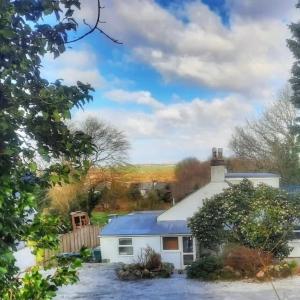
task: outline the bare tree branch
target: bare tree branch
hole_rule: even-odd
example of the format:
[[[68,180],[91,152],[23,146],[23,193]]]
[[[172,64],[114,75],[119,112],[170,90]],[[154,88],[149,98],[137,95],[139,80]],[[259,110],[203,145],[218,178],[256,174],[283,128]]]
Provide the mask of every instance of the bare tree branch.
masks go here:
[[[93,30],[98,30],[100,33],[104,35],[109,39],[115,43],[119,44],[123,44],[123,43],[116,39],[112,37],[106,33],[101,29],[98,27],[97,27]],[[86,25],[92,30],[92,27],[84,20],[83,19],[83,23]],[[99,22],[102,23],[104,22]]]
[[[73,43],[78,41],[93,33],[96,29],[97,30],[113,42],[118,44],[122,44],[122,42],[121,42],[116,39],[112,37],[106,33],[101,29],[97,26],[101,23],[106,23],[101,21],[100,22],[101,10],[105,7],[101,6],[100,0],[97,0],[97,18],[94,25],[92,26],[88,24],[84,19],[83,22],[83,23],[89,27],[90,29],[89,31],[79,37],[69,41],[66,41],[65,44]]]
[[[88,160],[95,166],[106,166],[123,165],[126,163],[128,154],[129,147],[129,143],[126,137],[122,131],[120,131],[113,127],[108,125],[94,117],[87,117],[82,123],[77,125],[73,124],[70,125],[70,130],[73,131],[80,130],[91,137],[94,145],[94,151],[92,155],[88,157],[83,157],[84,160]]]
[[[261,117],[255,120],[247,121],[246,125],[242,127],[236,127],[235,131],[230,142],[230,146],[237,156],[246,159],[256,162],[258,168],[266,170],[279,172],[284,180],[297,180],[296,176],[298,165],[298,157],[296,152],[297,142],[296,138],[291,129],[295,122],[296,114],[296,110],[290,100],[291,96],[291,91],[288,87],[281,92],[278,100],[268,107]]]

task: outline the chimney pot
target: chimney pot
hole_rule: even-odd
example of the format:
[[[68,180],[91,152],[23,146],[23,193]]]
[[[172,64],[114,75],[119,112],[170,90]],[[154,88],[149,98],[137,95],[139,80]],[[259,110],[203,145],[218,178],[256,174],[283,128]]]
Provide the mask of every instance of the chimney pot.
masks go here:
[[[218,148],[218,159],[223,160],[223,149],[222,148]]]
[[[217,148],[213,147],[215,148],[212,148],[212,159],[214,159],[212,160],[217,159]]]

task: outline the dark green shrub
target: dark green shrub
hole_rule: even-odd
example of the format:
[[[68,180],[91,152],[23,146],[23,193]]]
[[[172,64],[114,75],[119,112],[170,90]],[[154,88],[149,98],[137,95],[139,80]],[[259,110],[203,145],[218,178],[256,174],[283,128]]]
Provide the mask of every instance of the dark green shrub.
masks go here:
[[[141,265],[141,264],[138,263],[134,264],[121,264],[119,268],[116,269],[116,273],[119,279],[122,280],[126,281],[133,280],[145,279],[160,278],[168,278],[172,275],[174,268],[173,264],[169,263],[162,263],[159,268],[157,268],[152,270],[145,268]]]
[[[190,278],[200,279],[207,280],[216,280],[220,271],[223,267],[223,263],[221,258],[216,256],[206,256],[202,257],[198,260],[192,263],[190,267],[189,265],[186,270],[187,270],[187,277]]]
[[[221,193],[205,201],[203,206],[194,215],[189,221],[189,226],[193,235],[198,241],[202,248],[212,250],[216,250],[226,243],[235,243],[253,249],[259,249],[264,252],[269,253],[275,258],[283,259],[288,256],[292,248],[289,245],[290,236],[293,231],[295,222],[299,214],[299,209],[294,203],[290,201],[288,194],[279,189],[262,184],[255,187],[249,180],[245,179],[243,181],[226,189]]]

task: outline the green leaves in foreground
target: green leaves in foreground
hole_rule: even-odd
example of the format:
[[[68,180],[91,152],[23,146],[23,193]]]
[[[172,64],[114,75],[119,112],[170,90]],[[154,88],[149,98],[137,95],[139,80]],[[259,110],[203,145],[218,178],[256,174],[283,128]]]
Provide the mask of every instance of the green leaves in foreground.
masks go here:
[[[30,241],[36,253],[39,249],[56,249],[60,222],[39,212],[33,221],[31,216],[38,211],[37,194],[55,184],[67,183],[79,179],[88,167],[82,160],[82,154],[88,155],[94,150],[89,136],[79,131],[71,133],[66,124],[74,107],[80,108],[92,99],[91,93],[93,89],[90,85],[81,82],[71,85],[64,85],[62,79],[51,83],[41,77],[42,58],[46,53],[56,57],[65,51],[65,44],[68,40],[68,34],[76,30],[78,24],[73,15],[80,7],[80,1],[76,0],[43,1],[37,0],[16,1],[0,0],[0,299],[51,299],[60,285],[76,282],[77,278],[75,269],[79,266],[79,262],[70,262],[63,264],[59,261],[55,263],[54,274],[47,276],[41,275],[39,268],[33,268],[30,272],[20,275],[15,265],[13,254],[19,241]],[[52,19],[51,25],[46,23],[46,16]]]

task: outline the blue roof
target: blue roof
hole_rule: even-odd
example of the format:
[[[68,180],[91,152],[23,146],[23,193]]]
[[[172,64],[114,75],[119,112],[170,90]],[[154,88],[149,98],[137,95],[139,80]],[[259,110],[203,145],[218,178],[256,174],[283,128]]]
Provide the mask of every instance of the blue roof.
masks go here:
[[[229,173],[225,174],[225,178],[264,178],[273,177],[271,178],[277,177],[281,177],[277,174],[271,173],[264,173],[255,172],[251,173]]]
[[[157,221],[157,216],[163,212],[161,211],[156,211],[152,212],[137,212],[123,216],[119,216],[113,219],[101,230],[100,235],[103,236],[123,236],[146,235],[161,235],[184,234],[190,234],[190,230],[187,226],[187,222],[183,220],[169,221]]]

